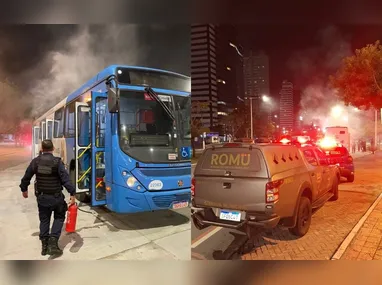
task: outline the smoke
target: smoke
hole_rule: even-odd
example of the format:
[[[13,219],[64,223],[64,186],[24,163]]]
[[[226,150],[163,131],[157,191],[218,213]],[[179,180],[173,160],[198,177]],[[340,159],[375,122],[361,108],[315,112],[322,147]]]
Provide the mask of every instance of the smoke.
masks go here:
[[[334,74],[340,65],[343,58],[352,55],[352,51],[350,41],[348,37],[340,32],[338,28],[331,26],[317,32],[317,37],[318,45],[303,51],[296,52],[288,62],[289,67],[292,71],[294,76],[294,83],[302,87],[300,106],[301,107],[300,114],[303,118],[303,124],[316,124],[324,128],[330,126],[348,126],[353,138],[358,138],[364,135],[362,127],[366,120],[362,113],[355,110],[354,107],[347,106],[337,98],[336,91],[330,88],[328,80],[329,75]]]
[[[189,75],[190,54],[189,43],[190,33],[188,25],[165,26],[161,25],[154,25],[142,26],[128,24],[124,25],[95,25],[87,26],[65,25],[12,26],[8,29],[0,29],[0,60],[2,64],[0,68],[0,81],[4,81],[6,76],[16,83],[17,90],[12,92],[0,92],[1,103],[0,122],[0,133],[2,122],[6,124],[8,118],[15,119],[15,114],[25,117],[37,116],[46,111],[97,74],[101,70],[108,66],[113,64],[147,66],[157,68],[165,69]]]
[[[45,110],[47,105],[52,105],[64,98],[73,91],[78,88],[104,68],[112,64],[122,64],[135,65],[139,62],[143,61],[147,49],[143,46],[139,46],[137,35],[137,27],[133,25],[127,25],[123,26],[114,26],[96,27],[92,29],[91,27],[84,27],[79,30],[77,34],[68,39],[67,48],[61,51],[52,51],[46,56],[45,61],[50,63],[51,66],[48,77],[37,81],[30,91],[33,95],[33,115],[36,115]],[[43,107],[41,102],[44,102]]]

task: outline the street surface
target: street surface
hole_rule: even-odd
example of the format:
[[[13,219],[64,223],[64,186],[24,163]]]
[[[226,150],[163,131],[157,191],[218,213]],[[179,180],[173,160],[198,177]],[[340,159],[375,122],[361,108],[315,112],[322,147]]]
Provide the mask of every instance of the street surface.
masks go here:
[[[31,150],[28,148],[22,148],[14,147],[13,145],[9,144],[4,144],[0,145],[0,171],[10,167],[16,166],[29,160],[30,160],[31,156]]]
[[[65,253],[57,259],[64,260],[93,260],[97,259],[120,260],[144,260],[163,259],[190,260],[190,208],[181,209],[177,211],[165,211],[125,215],[112,213],[103,207],[93,208],[80,203],[77,221],[77,233],[67,234],[64,229],[59,242]],[[18,149],[10,147],[0,146],[0,176],[2,182],[0,186],[0,227],[1,231],[0,246],[0,260],[22,260],[45,259],[49,258],[40,255],[41,245],[38,238],[39,230],[39,225],[36,201],[31,185],[29,189],[29,198],[24,200],[18,186],[28,164],[30,160],[30,150]]]
[[[254,240],[254,249],[243,253],[240,249],[246,241],[244,234],[234,230],[217,227],[212,227],[199,231],[192,224],[192,259],[206,260],[219,259],[267,260],[327,260],[331,258],[343,241],[373,203],[382,190],[382,152],[375,154],[354,154],[356,171],[354,183],[344,182],[340,184],[340,196],[338,201],[328,203],[323,207],[315,212],[312,218],[312,222],[309,232],[303,237],[298,239],[289,233],[287,229],[279,227],[269,231],[259,231]],[[382,229],[382,216],[381,218],[381,231]]]

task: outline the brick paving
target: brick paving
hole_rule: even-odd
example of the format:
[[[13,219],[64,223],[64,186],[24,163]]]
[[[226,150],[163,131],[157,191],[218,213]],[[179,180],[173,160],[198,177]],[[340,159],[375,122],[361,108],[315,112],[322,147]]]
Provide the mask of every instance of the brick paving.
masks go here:
[[[356,173],[354,183],[341,183],[339,201],[325,203],[326,205],[314,213],[310,230],[303,238],[297,238],[290,234],[288,230],[280,227],[268,232],[262,232],[257,234],[254,241],[255,245],[254,249],[242,255],[237,252],[233,255],[224,255],[225,259],[262,260],[330,260],[344,240],[373,203],[382,190],[382,150],[373,155],[369,153],[354,153]],[[382,242],[379,237],[382,231],[382,226],[376,226],[377,221],[382,224],[381,209],[380,204],[366,222],[365,226],[370,225],[369,229],[365,228],[354,247],[360,252],[364,248],[362,255],[355,253],[347,253],[344,257],[353,256],[347,259],[363,258],[367,253],[375,259],[382,259]],[[226,253],[227,249],[235,246],[238,250],[242,244],[237,236],[243,234],[229,229],[222,229],[191,251],[208,260],[219,259],[213,253],[220,252]],[[197,238],[202,232],[192,228],[193,239]],[[192,259],[200,259],[193,255]],[[373,244],[374,249],[370,249]]]
[[[340,259],[351,260],[382,260],[382,201],[380,201],[366,220],[365,222]]]
[[[241,256],[242,260],[329,260],[352,229],[366,212],[375,199],[376,194],[371,194],[347,191],[340,191],[340,200],[333,202],[329,202],[315,213],[312,218],[312,223],[309,231],[303,238],[297,238],[290,234],[287,229],[277,228],[267,233],[264,232],[257,235],[255,239],[255,247],[252,251]],[[373,228],[369,230],[365,230],[369,235],[366,241],[376,243],[377,229]],[[382,214],[379,216],[381,228],[378,228],[378,234],[382,229]],[[382,246],[381,248],[381,257],[382,255]],[[380,207],[382,208],[382,202]]]

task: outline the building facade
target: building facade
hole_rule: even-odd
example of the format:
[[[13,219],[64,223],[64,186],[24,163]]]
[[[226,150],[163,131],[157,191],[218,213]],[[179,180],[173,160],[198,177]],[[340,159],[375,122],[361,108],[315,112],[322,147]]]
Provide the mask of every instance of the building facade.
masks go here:
[[[218,122],[217,104],[218,98],[217,94],[216,55],[216,26],[203,24],[201,25],[192,25],[191,30],[191,58],[192,106],[192,118],[200,121],[202,127],[210,128]]]
[[[240,45],[236,43],[236,30],[234,26],[228,25],[212,25],[208,24],[196,25],[191,26],[191,67],[192,89],[192,96],[193,106],[203,106],[203,108],[198,107],[194,107],[192,113],[192,118],[198,118],[204,127],[212,129],[221,129],[220,122],[224,116],[228,116],[231,109],[237,104],[244,101],[243,63]]]
[[[293,85],[292,83],[286,80],[285,79],[282,83],[282,87],[280,93],[280,129],[283,133],[290,132],[293,130],[295,118],[294,113],[294,102],[293,97],[294,99]]]
[[[253,98],[254,106],[256,106],[257,112],[261,104],[261,97],[264,95],[270,96],[269,75],[269,60],[267,55],[263,52],[257,53],[253,53],[252,50],[249,54],[244,57],[244,65],[243,63],[244,71],[244,77],[245,97],[249,97]]]

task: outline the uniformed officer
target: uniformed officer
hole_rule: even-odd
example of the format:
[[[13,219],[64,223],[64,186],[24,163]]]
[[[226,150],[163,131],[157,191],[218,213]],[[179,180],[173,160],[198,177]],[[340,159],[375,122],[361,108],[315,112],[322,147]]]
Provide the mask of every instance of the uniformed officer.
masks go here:
[[[70,200],[69,204],[75,204],[75,188],[71,182],[68,174],[61,159],[52,155],[54,148],[52,140],[44,140],[42,143],[42,152],[39,156],[32,160],[26,171],[24,176],[21,180],[20,187],[24,198],[28,198],[28,187],[33,176],[36,175],[35,190],[35,194],[37,198],[40,224],[40,239],[42,243],[42,248],[41,255],[59,255],[64,252],[58,246],[58,240],[60,236],[68,207],[65,201],[65,198],[62,192],[64,186],[70,194]],[[54,221],[50,232],[50,223],[52,212],[54,213]]]

